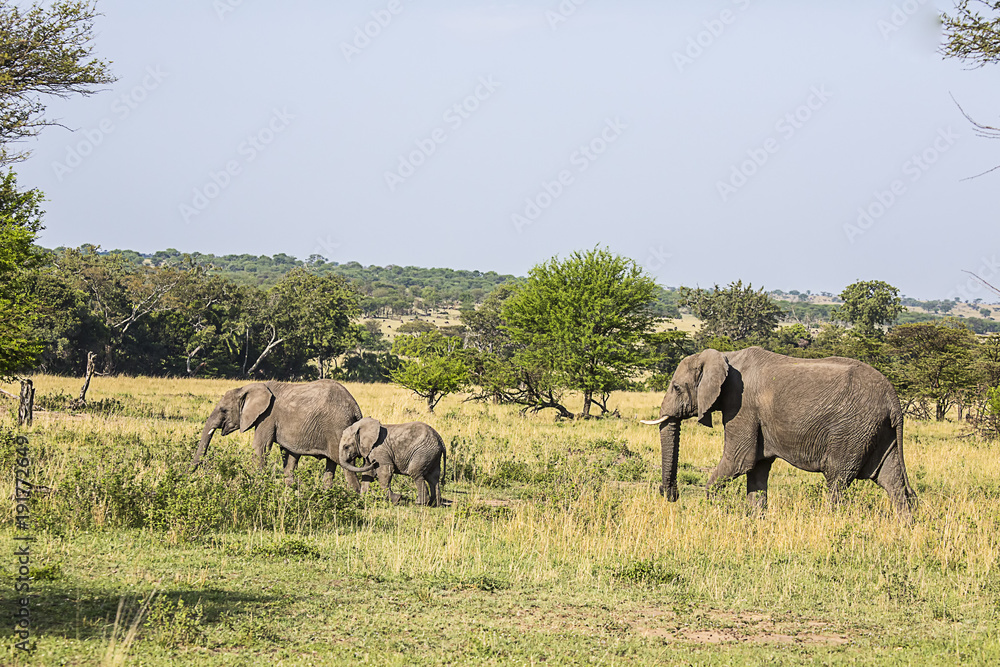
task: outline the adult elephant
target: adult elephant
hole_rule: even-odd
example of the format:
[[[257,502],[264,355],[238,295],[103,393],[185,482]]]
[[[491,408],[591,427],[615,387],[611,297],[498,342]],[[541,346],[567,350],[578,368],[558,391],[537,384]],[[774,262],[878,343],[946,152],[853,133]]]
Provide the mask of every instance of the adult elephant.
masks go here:
[[[831,502],[838,503],[843,490],[855,479],[872,479],[886,491],[900,516],[910,521],[916,497],[907,479],[902,449],[903,419],[898,397],[887,378],[867,364],[848,358],[797,359],[753,347],[725,353],[710,349],[683,359],[673,376],[661,406],[659,419],[642,422],[659,425],[662,451],[662,492],[670,502],[678,500],[677,477],[680,421],[696,416],[701,424],[712,426],[712,412],[721,412],[724,429],[723,456],[708,481],[708,488],[746,473],[748,500],[762,512],[766,507],[767,480],[775,458],[781,458],[797,468],[826,475]]]
[[[324,459],[326,464],[323,482],[325,489],[332,486],[334,472],[340,462],[338,448],[343,430],[363,417],[353,396],[339,383],[328,379],[302,384],[276,382],[254,383],[227,391],[206,421],[191,468],[192,474],[198,467],[217,428],[225,436],[238,429],[242,433],[255,426],[253,445],[256,464],[261,470],[273,442],[282,448],[285,482],[294,484],[293,472],[300,456],[312,456]],[[361,491],[356,474],[345,469],[345,476],[350,487],[356,491]]]

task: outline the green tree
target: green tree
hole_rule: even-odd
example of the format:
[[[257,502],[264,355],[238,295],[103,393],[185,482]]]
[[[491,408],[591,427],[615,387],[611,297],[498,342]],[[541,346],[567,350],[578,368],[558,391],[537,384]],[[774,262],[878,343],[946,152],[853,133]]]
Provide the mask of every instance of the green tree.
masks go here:
[[[92,41],[96,8],[92,2],[57,0],[51,3],[34,2],[24,10],[12,2],[0,0],[0,118],[0,164],[24,159],[29,151],[8,152],[7,144],[36,136],[43,126],[57,124],[45,118],[42,96],[68,97],[74,94],[89,95],[115,80],[109,72],[107,63],[94,57]]]
[[[9,171],[0,181],[0,379],[9,380],[15,373],[31,368],[43,349],[31,331],[38,311],[37,295],[31,291],[31,271],[41,265],[44,256],[33,243],[42,226],[41,195],[39,190],[18,191],[14,171]]]
[[[647,384],[653,391],[662,391],[666,389],[681,360],[687,356],[697,351],[694,341],[684,331],[668,331],[648,334],[645,340],[649,355],[648,366],[653,373]]]
[[[928,419],[931,414],[930,403],[934,406],[933,415],[936,420],[943,420],[952,407],[964,404],[975,390],[977,380],[973,363],[977,342],[975,335],[958,320],[950,319],[940,323],[905,324],[894,327],[886,337],[886,352],[890,360],[887,373],[896,387],[901,399],[911,411]]]
[[[882,281],[874,280],[872,281],[859,281],[848,286],[841,292],[840,297],[843,302],[832,314],[835,319],[851,324],[859,335],[865,338],[882,339],[884,335],[880,327],[892,324],[905,309],[898,295],[898,289]]]
[[[503,305],[502,316],[511,339],[516,346],[513,362],[519,367],[536,370],[551,378],[553,385],[582,392],[583,396],[583,417],[589,417],[593,402],[606,411],[606,398],[611,391],[623,388],[644,366],[646,359],[642,349],[643,337],[651,331],[658,320],[652,311],[656,284],[633,260],[615,255],[602,248],[575,253],[562,262],[555,258],[532,268],[528,278]]]
[[[954,13],[943,13],[942,18],[944,25],[944,43],[941,48],[942,55],[957,58],[976,67],[980,67],[1000,62],[1000,0],[958,0]]]
[[[471,400],[489,400],[498,404],[512,404],[524,406],[522,412],[555,408],[563,418],[573,419],[574,415],[563,404],[563,390],[556,385],[552,371],[542,367],[525,365],[525,359],[515,360],[515,354],[524,349],[524,345],[514,342],[507,328],[503,313],[504,304],[515,292],[514,283],[501,284],[486,297],[478,309],[464,308],[460,316],[465,328],[465,357],[469,373],[469,387],[475,387]]]
[[[86,295],[88,308],[96,320],[103,349],[103,372],[108,373],[122,370],[117,366],[120,356],[128,357],[128,345],[136,340],[134,335],[138,327],[152,314],[171,310],[179,306],[174,291],[184,281],[184,270],[173,267],[158,268],[133,264],[119,253],[101,254],[97,246],[86,245],[78,249],[63,249],[52,258],[63,279],[74,288]]]
[[[282,354],[295,368],[286,368],[286,373],[293,374],[304,364],[296,360],[297,355],[316,361],[320,378],[327,377],[337,358],[356,345],[360,333],[352,325],[352,320],[360,314],[359,302],[360,295],[345,278],[331,275],[320,276],[301,266],[289,272],[269,291],[268,298],[272,308],[273,326],[287,339]]]
[[[462,341],[457,337],[444,336],[440,331],[435,330],[414,335],[406,334],[396,336],[393,347],[393,353],[401,357],[400,366],[391,372],[392,380],[426,400],[429,411],[433,412],[434,408],[444,396],[462,390],[466,385],[468,378],[468,370],[462,355]]]
[[[762,288],[755,291],[750,283],[744,287],[739,279],[722,290],[716,284],[711,291],[698,288],[694,289],[685,287],[680,288],[680,303],[702,321],[702,327],[699,333],[702,339],[717,338],[727,338],[735,343],[752,344],[764,342],[775,329],[783,311]]]

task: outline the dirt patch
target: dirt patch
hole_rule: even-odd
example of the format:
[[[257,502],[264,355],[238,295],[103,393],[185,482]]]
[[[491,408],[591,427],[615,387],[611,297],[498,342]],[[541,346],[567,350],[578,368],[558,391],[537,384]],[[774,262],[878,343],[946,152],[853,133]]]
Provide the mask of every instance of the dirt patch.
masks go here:
[[[640,608],[629,613],[623,620],[635,634],[645,637],[657,638],[703,644],[716,644],[734,642],[743,642],[761,644],[777,644],[842,645],[852,641],[847,633],[837,631],[825,622],[813,619],[773,618],[765,614],[750,612],[743,614],[713,611],[679,614],[674,611],[654,608]]]

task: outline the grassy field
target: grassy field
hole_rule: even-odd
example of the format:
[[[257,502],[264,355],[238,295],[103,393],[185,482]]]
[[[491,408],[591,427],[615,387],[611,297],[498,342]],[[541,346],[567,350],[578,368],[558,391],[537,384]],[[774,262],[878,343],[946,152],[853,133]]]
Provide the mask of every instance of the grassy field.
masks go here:
[[[206,463],[193,479],[185,474],[205,418],[223,392],[238,382],[97,377],[86,412],[40,411],[27,435],[32,479],[52,490],[32,498],[32,655],[16,650],[10,614],[15,610],[14,504],[6,503],[2,604],[7,614],[0,664],[285,665],[344,664],[997,664],[1000,656],[1000,447],[966,435],[962,424],[908,422],[905,451],[911,482],[921,497],[916,523],[897,523],[883,492],[868,481],[851,486],[843,507],[826,507],[822,477],[777,463],[772,474],[768,515],[760,520],[747,512],[740,479],[709,500],[702,486],[720,454],[722,431],[685,423],[681,432],[681,501],[667,504],[658,496],[659,452],[656,429],[635,422],[657,414],[658,394],[619,394],[610,400],[622,418],[556,423],[550,414],[521,417],[516,409],[446,398],[432,416],[406,391],[392,386],[348,385],[364,412],[387,423],[419,419],[432,423],[449,445],[445,508],[416,507],[407,478],[395,479],[405,501],[394,508],[376,490],[361,499],[345,490],[341,473],[333,491],[320,490],[321,463],[303,458],[294,491],[281,483],[276,450],[262,475],[250,466],[250,433],[215,437]],[[38,404],[53,407],[78,390],[79,379],[37,377]],[[14,468],[13,401],[2,399],[0,449],[6,471]],[[14,484],[9,471],[0,481],[0,495],[11,498]]]

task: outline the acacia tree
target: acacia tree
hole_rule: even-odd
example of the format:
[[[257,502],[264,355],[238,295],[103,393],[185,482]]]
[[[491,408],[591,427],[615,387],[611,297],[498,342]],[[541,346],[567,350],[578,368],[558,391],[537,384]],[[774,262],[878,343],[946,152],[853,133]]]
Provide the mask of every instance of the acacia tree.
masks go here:
[[[902,399],[909,409],[924,417],[930,417],[929,403],[934,403],[934,419],[942,421],[952,407],[964,404],[976,387],[977,379],[973,361],[978,342],[975,336],[961,321],[950,319],[942,323],[927,323],[905,324],[894,327],[886,337],[886,350],[891,362],[887,371]]]
[[[702,338],[725,338],[735,343],[746,343],[763,342],[775,330],[783,311],[762,288],[755,291],[750,283],[744,287],[740,279],[721,290],[716,284],[711,291],[698,288],[694,289],[685,287],[680,288],[680,303],[691,310],[702,322],[701,334]]]
[[[975,68],[1000,62],[1000,0],[958,0],[954,13],[944,13],[942,17],[945,39],[940,51],[946,57],[957,58]],[[1000,139],[1000,127],[991,126],[978,122],[971,117],[958,105],[961,112],[973,126],[977,135],[988,138]],[[978,176],[1000,169],[1000,164],[983,172]]]
[[[68,97],[75,94],[91,95],[100,87],[114,81],[106,62],[94,57],[92,40],[97,10],[92,2],[57,0],[51,3],[34,2],[24,10],[12,2],[0,0],[0,164],[23,160],[29,151],[8,152],[7,144],[36,136],[44,126],[58,124],[46,118],[42,96]]]
[[[500,404],[513,404],[523,406],[522,412],[556,409],[562,418],[572,419],[574,415],[562,404],[564,391],[555,384],[552,372],[541,367],[524,366],[524,359],[515,360],[515,354],[525,347],[512,339],[502,312],[504,303],[516,292],[511,284],[503,284],[494,289],[478,309],[466,308],[460,314],[465,328],[465,357],[469,375],[469,386],[475,388],[470,400],[490,401]]]
[[[462,354],[462,340],[456,336],[446,336],[437,330],[414,334],[403,334],[396,337],[393,346],[393,353],[402,357],[400,365],[391,372],[391,379],[426,400],[429,411],[433,412],[434,408],[444,396],[461,390],[467,384],[468,372]]]
[[[1000,62],[1000,0],[958,0],[954,14],[945,12],[942,16],[945,40],[940,50],[944,56],[957,58],[978,67]]]
[[[659,320],[652,312],[656,284],[632,259],[614,255],[603,248],[575,253],[563,261],[554,258],[531,269],[528,278],[503,305],[501,313],[505,328],[516,347],[512,358],[516,366],[538,372],[554,385],[583,393],[583,417],[588,417],[595,401],[602,411],[607,411],[606,400],[611,391],[624,388],[646,363],[642,340]]]
[[[840,294],[843,304],[832,311],[833,318],[851,324],[859,335],[866,338],[882,339],[884,335],[880,327],[891,325],[906,308],[902,305],[896,288],[883,281],[875,280],[871,281],[860,281],[847,286]]]

